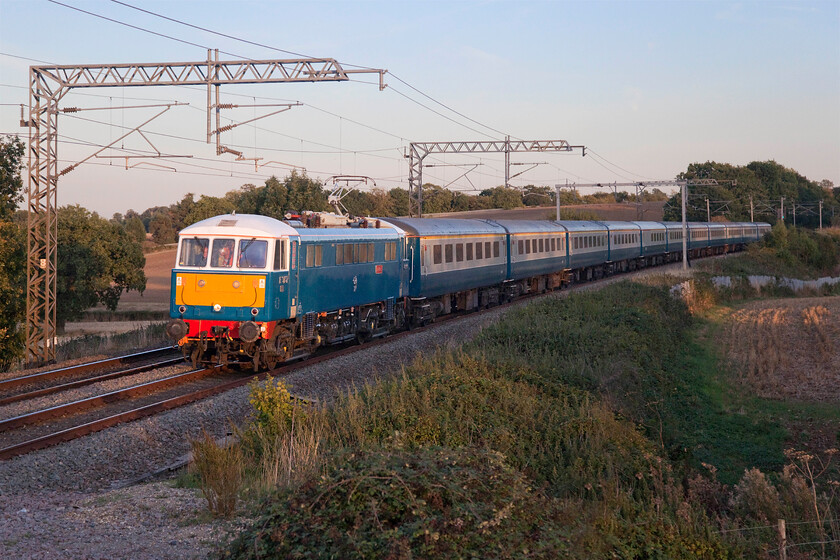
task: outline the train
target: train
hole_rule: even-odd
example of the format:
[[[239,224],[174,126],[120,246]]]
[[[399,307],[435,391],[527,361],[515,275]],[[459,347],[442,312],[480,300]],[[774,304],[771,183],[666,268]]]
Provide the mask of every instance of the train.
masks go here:
[[[578,221],[399,218],[336,219],[336,215],[312,214],[303,219],[279,220],[261,215],[227,214],[203,220],[180,230],[175,266],[171,273],[170,318],[165,332],[194,364],[237,364],[257,370],[275,368],[277,364],[311,355],[318,347],[354,341],[360,343],[400,330],[427,324],[442,315],[498,305],[525,294],[559,289],[572,283],[594,279],[626,271],[682,260],[682,223],[645,221]],[[768,223],[688,223],[688,257],[695,258],[740,250],[771,231]],[[328,223],[339,227],[317,227]]]

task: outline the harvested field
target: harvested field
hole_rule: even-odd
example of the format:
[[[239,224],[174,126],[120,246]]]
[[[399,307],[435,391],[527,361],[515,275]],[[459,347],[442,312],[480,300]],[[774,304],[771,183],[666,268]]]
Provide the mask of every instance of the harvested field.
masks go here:
[[[158,311],[168,311],[171,271],[175,263],[175,256],[176,250],[173,248],[165,250],[146,254],[146,263],[144,270],[147,280],[146,289],[142,295],[134,291],[124,293],[120,299],[118,310],[123,311],[145,310]]]
[[[840,402],[840,297],[824,297],[761,301],[748,304],[733,312],[724,331],[727,338],[722,346],[727,350],[728,357],[742,381],[754,389],[756,396],[777,399],[792,399],[811,402]]]

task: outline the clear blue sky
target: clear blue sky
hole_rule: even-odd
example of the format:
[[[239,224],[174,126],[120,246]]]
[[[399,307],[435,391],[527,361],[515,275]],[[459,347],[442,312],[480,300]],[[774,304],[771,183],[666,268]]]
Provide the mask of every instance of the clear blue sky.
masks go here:
[[[244,104],[298,101],[304,105],[224,134],[224,142],[262,160],[305,167],[309,175],[323,180],[338,173],[372,176],[380,188],[407,187],[408,165],[402,154],[410,141],[485,140],[509,135],[528,140],[559,139],[588,146],[592,154],[514,154],[513,162],[541,164],[512,180],[513,185],[671,179],[690,163],[711,160],[739,165],[770,158],[817,181],[828,179],[840,185],[840,2],[518,2],[496,1],[400,2],[189,2],[125,0],[127,4],[233,36],[307,56],[335,58],[344,64],[389,69],[386,91],[362,82],[222,87],[223,101]],[[105,88],[67,95],[61,105],[106,109],[59,117],[61,168],[86,157],[155,113],[156,109],[121,110],[121,106],[177,100],[191,105],[175,108],[142,129],[161,152],[194,156],[190,159],[130,160],[127,171],[122,160],[101,158],[60,178],[58,204],[78,203],[104,215],[172,203],[188,192],[217,196],[248,183],[261,184],[269,174],[285,175],[290,167],[272,163],[255,170],[253,163],[232,162],[233,156],[215,157],[215,146],[206,144],[206,90],[175,88]],[[291,55],[210,34],[105,0],[61,0],[65,4],[199,45],[192,46],[136,30],[46,0],[0,1],[0,133],[21,133],[19,103],[28,103],[28,67],[35,63],[81,64],[204,60],[207,46],[252,59],[287,58]],[[447,165],[424,170],[424,180],[468,191],[503,184],[502,155],[427,157],[427,162]],[[226,111],[225,118],[242,122],[273,108]],[[148,144],[136,134],[119,144],[124,149],[147,150]],[[433,98],[423,97],[395,77]],[[512,173],[528,170],[528,166],[513,166]]]

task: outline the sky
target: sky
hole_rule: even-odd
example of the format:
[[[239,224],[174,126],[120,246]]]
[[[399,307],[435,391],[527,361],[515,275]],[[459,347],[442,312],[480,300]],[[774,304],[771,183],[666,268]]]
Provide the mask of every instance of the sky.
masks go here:
[[[177,202],[187,193],[215,196],[297,170],[328,184],[333,175],[369,176],[366,188],[408,188],[408,161],[404,156],[411,142],[501,140],[562,140],[587,147],[586,153],[512,153],[511,186],[671,180],[693,162],[717,161],[740,165],[772,159],[816,181],[827,179],[840,186],[840,1],[683,2],[401,1],[287,1],[0,0],[0,134],[29,135],[20,125],[20,104],[29,105],[29,66],[203,61],[209,48],[220,50],[220,60],[261,60],[318,57],[334,58],[344,67],[385,69],[387,87],[380,92],[377,75],[358,74],[341,83],[224,85],[221,100],[241,107],[221,110],[222,124],[245,123],[221,134],[221,143],[259,161],[237,161],[228,153],[217,157],[215,143],[207,144],[207,95],[205,87],[151,87],[71,89],[58,106],[87,109],[58,116],[58,154],[60,170],[82,161],[118,139],[117,143],[60,177],[57,192],[58,205],[79,204],[104,216]],[[504,183],[504,154],[430,154],[424,161],[423,180],[473,194]],[[121,136],[164,110],[162,114],[122,140]],[[156,153],[174,157],[118,157]],[[268,117],[286,104],[299,104]]]

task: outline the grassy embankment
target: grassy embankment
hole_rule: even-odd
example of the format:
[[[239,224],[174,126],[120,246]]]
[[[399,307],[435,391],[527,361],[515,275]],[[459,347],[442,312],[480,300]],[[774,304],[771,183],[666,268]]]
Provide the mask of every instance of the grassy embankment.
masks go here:
[[[290,407],[280,388],[255,389],[256,422],[242,433],[242,445],[225,453],[206,442],[196,445],[201,473],[215,455],[235,459],[220,481],[241,480],[255,521],[219,554],[227,558],[285,557],[450,558],[462,557],[683,558],[771,558],[777,551],[775,520],[787,519],[789,544],[840,540],[836,467],[818,475],[818,465],[833,458],[825,449],[791,451],[789,447],[806,442],[789,428],[840,422],[837,406],[776,400],[751,394],[749,385],[724,360],[722,337],[730,314],[719,304],[694,316],[664,288],[623,282],[599,291],[543,301],[511,314],[455,354],[442,354],[413,364],[399,380],[372,385],[338,400],[331,408],[303,411]],[[837,556],[837,544],[790,547],[788,557],[806,554]],[[778,249],[764,260],[788,258]],[[204,479],[205,489],[211,494],[213,480]]]

